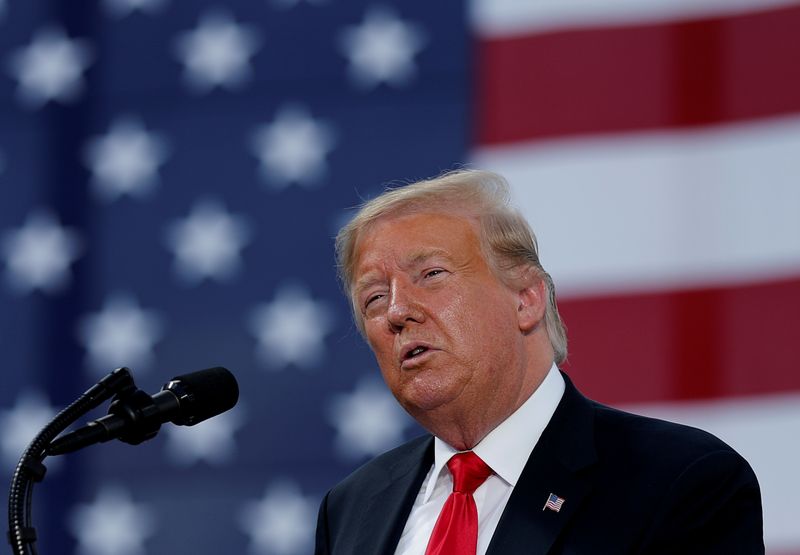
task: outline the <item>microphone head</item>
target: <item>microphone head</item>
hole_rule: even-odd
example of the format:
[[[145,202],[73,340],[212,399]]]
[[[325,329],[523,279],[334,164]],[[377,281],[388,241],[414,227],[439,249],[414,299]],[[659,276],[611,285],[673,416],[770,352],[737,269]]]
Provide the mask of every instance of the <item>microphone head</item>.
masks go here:
[[[176,424],[190,426],[222,413],[234,407],[238,401],[239,391],[238,384],[232,373],[223,367],[215,367],[175,377],[162,387],[162,391],[169,391],[174,394],[178,401],[179,409],[171,421]]]

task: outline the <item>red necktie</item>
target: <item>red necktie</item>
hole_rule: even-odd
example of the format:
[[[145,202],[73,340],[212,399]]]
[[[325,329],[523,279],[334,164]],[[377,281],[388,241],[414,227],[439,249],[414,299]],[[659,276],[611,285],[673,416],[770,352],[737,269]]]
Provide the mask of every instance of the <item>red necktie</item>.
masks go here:
[[[435,525],[426,550],[425,555],[475,555],[478,535],[478,523],[477,510],[473,495],[474,491],[492,474],[492,470],[472,451],[455,454],[447,464],[453,478],[454,485],[453,490],[444,505]]]

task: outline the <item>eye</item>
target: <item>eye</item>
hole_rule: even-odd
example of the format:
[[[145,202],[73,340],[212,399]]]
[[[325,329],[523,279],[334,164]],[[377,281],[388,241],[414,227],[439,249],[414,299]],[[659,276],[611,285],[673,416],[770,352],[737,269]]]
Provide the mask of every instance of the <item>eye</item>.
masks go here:
[[[376,295],[369,296],[364,304],[365,307],[368,307],[372,302],[377,300],[383,297],[383,294],[374,294]]]
[[[436,268],[427,271],[424,273],[424,277],[427,278],[434,277],[441,274],[445,272],[445,270],[440,268]]]

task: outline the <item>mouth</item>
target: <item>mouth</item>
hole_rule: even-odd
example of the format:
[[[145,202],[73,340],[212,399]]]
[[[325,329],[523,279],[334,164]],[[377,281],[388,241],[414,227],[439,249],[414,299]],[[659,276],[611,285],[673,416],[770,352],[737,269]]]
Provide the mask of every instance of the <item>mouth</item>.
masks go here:
[[[423,344],[413,344],[404,348],[400,360],[401,368],[406,369],[414,367],[423,362],[435,349]]]

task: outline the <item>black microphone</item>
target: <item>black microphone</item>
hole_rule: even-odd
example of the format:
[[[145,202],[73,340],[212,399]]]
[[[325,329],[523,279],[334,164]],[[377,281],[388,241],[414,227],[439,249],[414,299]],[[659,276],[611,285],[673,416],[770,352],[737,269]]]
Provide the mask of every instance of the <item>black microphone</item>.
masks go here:
[[[216,367],[175,377],[163,386],[161,391],[151,396],[131,384],[130,388],[117,394],[109,409],[108,415],[91,422],[85,426],[55,439],[45,451],[48,456],[65,454],[96,443],[117,439],[135,445],[152,438],[157,434],[162,423],[169,421],[178,425],[191,426],[231,409],[238,401],[239,390],[235,377],[226,368]],[[126,368],[115,370],[115,373],[130,373]]]

